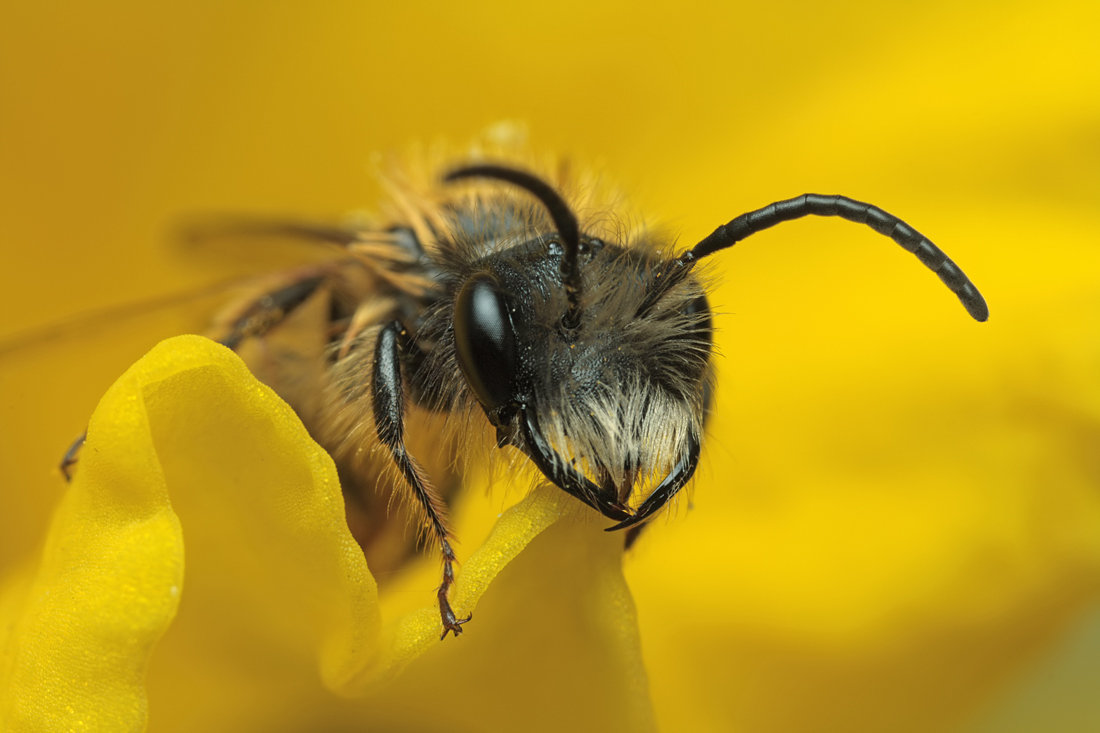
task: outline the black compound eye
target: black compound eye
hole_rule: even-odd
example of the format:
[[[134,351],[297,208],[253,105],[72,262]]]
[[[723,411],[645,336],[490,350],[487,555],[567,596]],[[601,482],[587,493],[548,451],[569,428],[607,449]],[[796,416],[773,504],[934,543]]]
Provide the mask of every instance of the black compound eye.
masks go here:
[[[471,278],[463,285],[456,302],[454,327],[458,362],[464,376],[480,402],[487,410],[496,410],[512,401],[516,367],[516,355],[515,338],[505,299],[495,278],[488,274],[479,274]]]

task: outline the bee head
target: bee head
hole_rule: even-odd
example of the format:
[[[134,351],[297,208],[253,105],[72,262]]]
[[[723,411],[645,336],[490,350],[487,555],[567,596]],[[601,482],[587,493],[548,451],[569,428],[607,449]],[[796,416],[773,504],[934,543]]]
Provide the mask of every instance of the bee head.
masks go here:
[[[463,284],[457,297],[454,324],[457,359],[465,378],[504,442],[519,446],[552,482],[620,523],[609,529],[629,527],[653,515],[688,481],[696,468],[707,401],[711,327],[705,297],[692,271],[696,262],[776,224],[808,216],[838,217],[870,227],[912,253],[954,293],[975,321],[986,321],[990,310],[976,287],[945,253],[911,226],[875,206],[838,195],[805,194],[736,216],[675,259],[582,237],[575,215],[554,188],[532,175],[506,167],[483,165],[454,170],[446,179],[488,178],[506,181],[533,194],[546,209],[556,231],[491,256]],[[632,515],[627,503],[638,477],[656,476],[655,487]]]
[[[531,192],[547,209],[555,229],[485,258],[461,286],[455,299],[454,328],[456,358],[465,380],[497,432],[499,445],[512,444],[524,452],[550,481],[619,523],[610,529],[630,527],[654,515],[689,481],[697,466],[708,388],[711,333],[709,310],[701,285],[690,273],[691,266],[650,252],[582,235],[572,210],[548,184],[522,171],[496,166],[476,166],[452,172],[446,180],[481,177],[504,180]],[[634,490],[649,488],[649,495],[634,512],[629,505]]]

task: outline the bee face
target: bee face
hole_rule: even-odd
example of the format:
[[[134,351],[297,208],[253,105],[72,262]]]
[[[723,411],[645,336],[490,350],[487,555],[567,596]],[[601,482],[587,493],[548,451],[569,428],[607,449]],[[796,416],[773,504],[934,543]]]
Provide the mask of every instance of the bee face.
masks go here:
[[[688,277],[653,307],[646,308],[648,294],[654,292],[669,263],[649,250],[584,237],[578,244],[579,294],[576,322],[571,319],[562,266],[565,251],[556,236],[541,236],[483,258],[459,290],[454,307],[454,352],[465,381],[498,433],[498,445],[512,445],[527,453],[551,480],[613,518],[623,520],[634,485],[667,475],[702,432],[704,383],[708,379],[711,342],[708,306],[696,277]]]

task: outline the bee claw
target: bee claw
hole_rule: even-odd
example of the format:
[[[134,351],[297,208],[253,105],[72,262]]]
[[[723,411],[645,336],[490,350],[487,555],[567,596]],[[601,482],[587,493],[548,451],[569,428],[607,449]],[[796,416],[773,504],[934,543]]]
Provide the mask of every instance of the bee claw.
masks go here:
[[[442,609],[442,614],[443,630],[439,640],[445,639],[448,633],[452,633],[456,639],[464,631],[461,627],[472,619],[472,612],[464,619],[458,619],[448,605],[447,609]]]

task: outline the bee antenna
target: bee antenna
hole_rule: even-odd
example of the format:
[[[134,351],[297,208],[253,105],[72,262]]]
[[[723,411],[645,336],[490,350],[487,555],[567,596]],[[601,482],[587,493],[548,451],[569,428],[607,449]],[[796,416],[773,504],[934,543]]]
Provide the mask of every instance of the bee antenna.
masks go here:
[[[867,225],[879,233],[891,238],[905,250],[914,254],[923,264],[934,272],[960,300],[971,316],[980,323],[986,321],[990,311],[983,297],[962,270],[941,250],[920,233],[896,217],[874,206],[842,196],[805,194],[798,197],[773,203],[760,209],[743,214],[717,229],[678,259],[680,264],[688,264],[728,247],[751,235],[780,223],[809,215],[824,216],[838,216],[847,220]]]
[[[546,209],[562,241],[563,253],[561,264],[561,274],[570,306],[565,321],[567,328],[576,328],[580,321],[579,299],[581,286],[578,258],[580,246],[580,234],[577,218],[563,198],[546,182],[534,175],[514,168],[496,165],[474,165],[453,170],[443,178],[446,183],[468,178],[485,178],[499,180],[514,184],[532,194]]]

